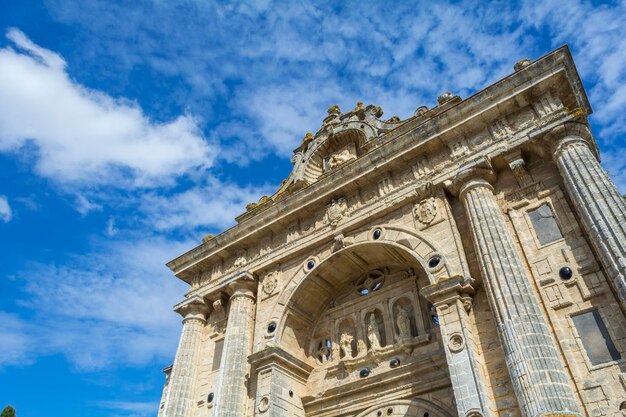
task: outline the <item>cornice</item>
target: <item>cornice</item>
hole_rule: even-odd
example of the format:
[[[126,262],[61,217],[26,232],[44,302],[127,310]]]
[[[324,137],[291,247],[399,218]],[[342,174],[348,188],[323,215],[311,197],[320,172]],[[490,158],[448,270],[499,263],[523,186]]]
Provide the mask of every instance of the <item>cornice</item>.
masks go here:
[[[303,207],[302,200],[307,202],[304,206],[324,205],[328,199],[355,181],[366,177],[383,166],[406,160],[407,155],[417,156],[420,151],[443,136],[466,124],[479,123],[485,124],[484,114],[496,111],[499,104],[513,100],[521,94],[531,92],[540,84],[548,83],[553,77],[564,75],[569,83],[568,87],[578,106],[589,114],[592,110],[589,106],[569,51],[566,47],[562,47],[532,64],[458,103],[432,118],[425,119],[417,117],[400,126],[382,138],[386,141],[357,160],[330,174],[313,185],[297,191],[252,217],[182,255],[167,264],[179,278],[186,280],[186,271],[229,248],[236,248],[261,229],[274,224],[283,224],[286,218],[293,217]],[[514,147],[574,117],[572,112],[565,111],[547,125],[538,126],[526,132],[519,132],[506,140],[492,143],[490,147],[467,157],[430,179],[433,185],[439,185],[456,174],[459,169],[477,164],[486,157],[490,158]]]

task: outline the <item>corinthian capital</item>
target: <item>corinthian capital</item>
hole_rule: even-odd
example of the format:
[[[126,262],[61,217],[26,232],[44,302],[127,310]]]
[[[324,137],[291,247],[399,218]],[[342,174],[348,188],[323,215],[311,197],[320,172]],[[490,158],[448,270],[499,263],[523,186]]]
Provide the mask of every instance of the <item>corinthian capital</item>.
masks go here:
[[[577,145],[585,145],[595,153],[597,158],[599,154],[591,131],[587,123],[582,121],[570,121],[559,125],[552,129],[545,135],[545,139],[550,147],[554,159],[556,159],[563,150],[570,146]]]
[[[183,321],[190,319],[197,319],[202,321],[206,321],[206,318],[210,311],[210,306],[206,302],[204,298],[196,295],[185,300],[179,303],[174,306],[174,310],[182,316],[183,316]]]
[[[258,282],[257,278],[252,272],[248,271],[243,271],[238,273],[228,285],[227,289],[231,299],[241,296],[248,297],[254,300],[256,297]]]
[[[489,159],[485,158],[484,160],[476,164],[470,166],[462,167],[452,180],[447,180],[444,184],[451,193],[458,196],[462,199],[464,194],[472,185],[483,184],[490,187],[496,181],[496,174]]]

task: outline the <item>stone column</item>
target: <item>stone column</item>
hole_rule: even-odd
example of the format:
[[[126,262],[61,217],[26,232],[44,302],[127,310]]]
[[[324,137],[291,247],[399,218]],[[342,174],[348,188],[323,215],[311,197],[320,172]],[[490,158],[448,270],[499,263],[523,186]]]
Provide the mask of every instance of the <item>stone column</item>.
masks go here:
[[[168,396],[163,417],[189,417],[193,408],[194,400],[195,373],[200,349],[202,332],[206,321],[206,315],[208,308],[201,297],[195,296],[175,306],[175,310],[183,316],[183,328],[171,373],[169,380]]]
[[[493,188],[486,179],[475,178],[465,182],[460,191],[460,197],[464,204],[472,233],[477,256],[490,303],[504,350],[507,365],[523,417],[536,417],[552,415],[571,416],[581,416],[580,411],[567,375],[561,362],[560,355],[547,323],[541,311],[538,299],[531,286],[531,279],[525,268],[496,200]]]
[[[553,155],[563,179],[565,187],[580,218],[587,237],[594,248],[622,305],[626,310],[626,202],[600,164],[592,148],[593,139],[589,128],[583,123],[570,122],[556,128],[549,133],[554,141]]]
[[[220,376],[217,384],[213,417],[246,417],[248,401],[247,382],[249,375],[248,357],[252,352],[255,304],[256,284],[252,274],[245,273],[231,286],[232,294],[230,298],[227,324],[220,367]]]
[[[458,276],[443,280],[437,283],[421,288],[420,293],[435,306],[439,320],[439,328],[441,332],[457,408],[458,415],[464,417],[495,417],[496,408],[486,386],[486,371],[477,351],[475,337],[469,324],[469,312],[471,308],[471,297],[475,292],[475,282],[471,279]]]

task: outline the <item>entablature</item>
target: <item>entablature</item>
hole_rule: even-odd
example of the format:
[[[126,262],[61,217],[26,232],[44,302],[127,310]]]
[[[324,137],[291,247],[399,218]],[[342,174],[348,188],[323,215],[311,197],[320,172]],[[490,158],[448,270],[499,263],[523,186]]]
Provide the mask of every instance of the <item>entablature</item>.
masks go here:
[[[489,87],[462,101],[450,100],[441,105],[441,111],[430,117],[416,116],[379,137],[369,140],[376,146],[319,178],[315,183],[292,192],[272,202],[239,224],[168,263],[178,277],[191,284],[209,279],[216,285],[228,285],[230,277],[243,267],[254,272],[267,267],[286,256],[291,256],[339,236],[347,229],[353,229],[404,204],[427,197],[438,188],[442,188],[460,172],[512,151],[564,122],[585,118],[591,111],[568,49],[562,47]]]

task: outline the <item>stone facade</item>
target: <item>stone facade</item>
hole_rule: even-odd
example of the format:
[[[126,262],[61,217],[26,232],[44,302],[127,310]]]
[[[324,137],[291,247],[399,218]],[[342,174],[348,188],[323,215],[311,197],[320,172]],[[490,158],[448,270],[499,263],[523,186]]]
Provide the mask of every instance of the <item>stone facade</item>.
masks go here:
[[[333,105],[317,134],[307,134],[293,156],[294,169],[275,194],[249,204],[234,227],[217,236],[207,236],[200,245],[167,264],[177,277],[191,285],[188,294],[174,309],[183,316],[183,330],[173,366],[168,366],[159,417],[339,417],[626,416],[626,203],[600,165],[598,151],[586,118],[592,112],[568,49],[563,47],[534,62],[521,60],[509,76],[464,100],[445,92],[434,108],[419,107],[412,118],[383,120],[380,107],[360,103],[348,113]]]

